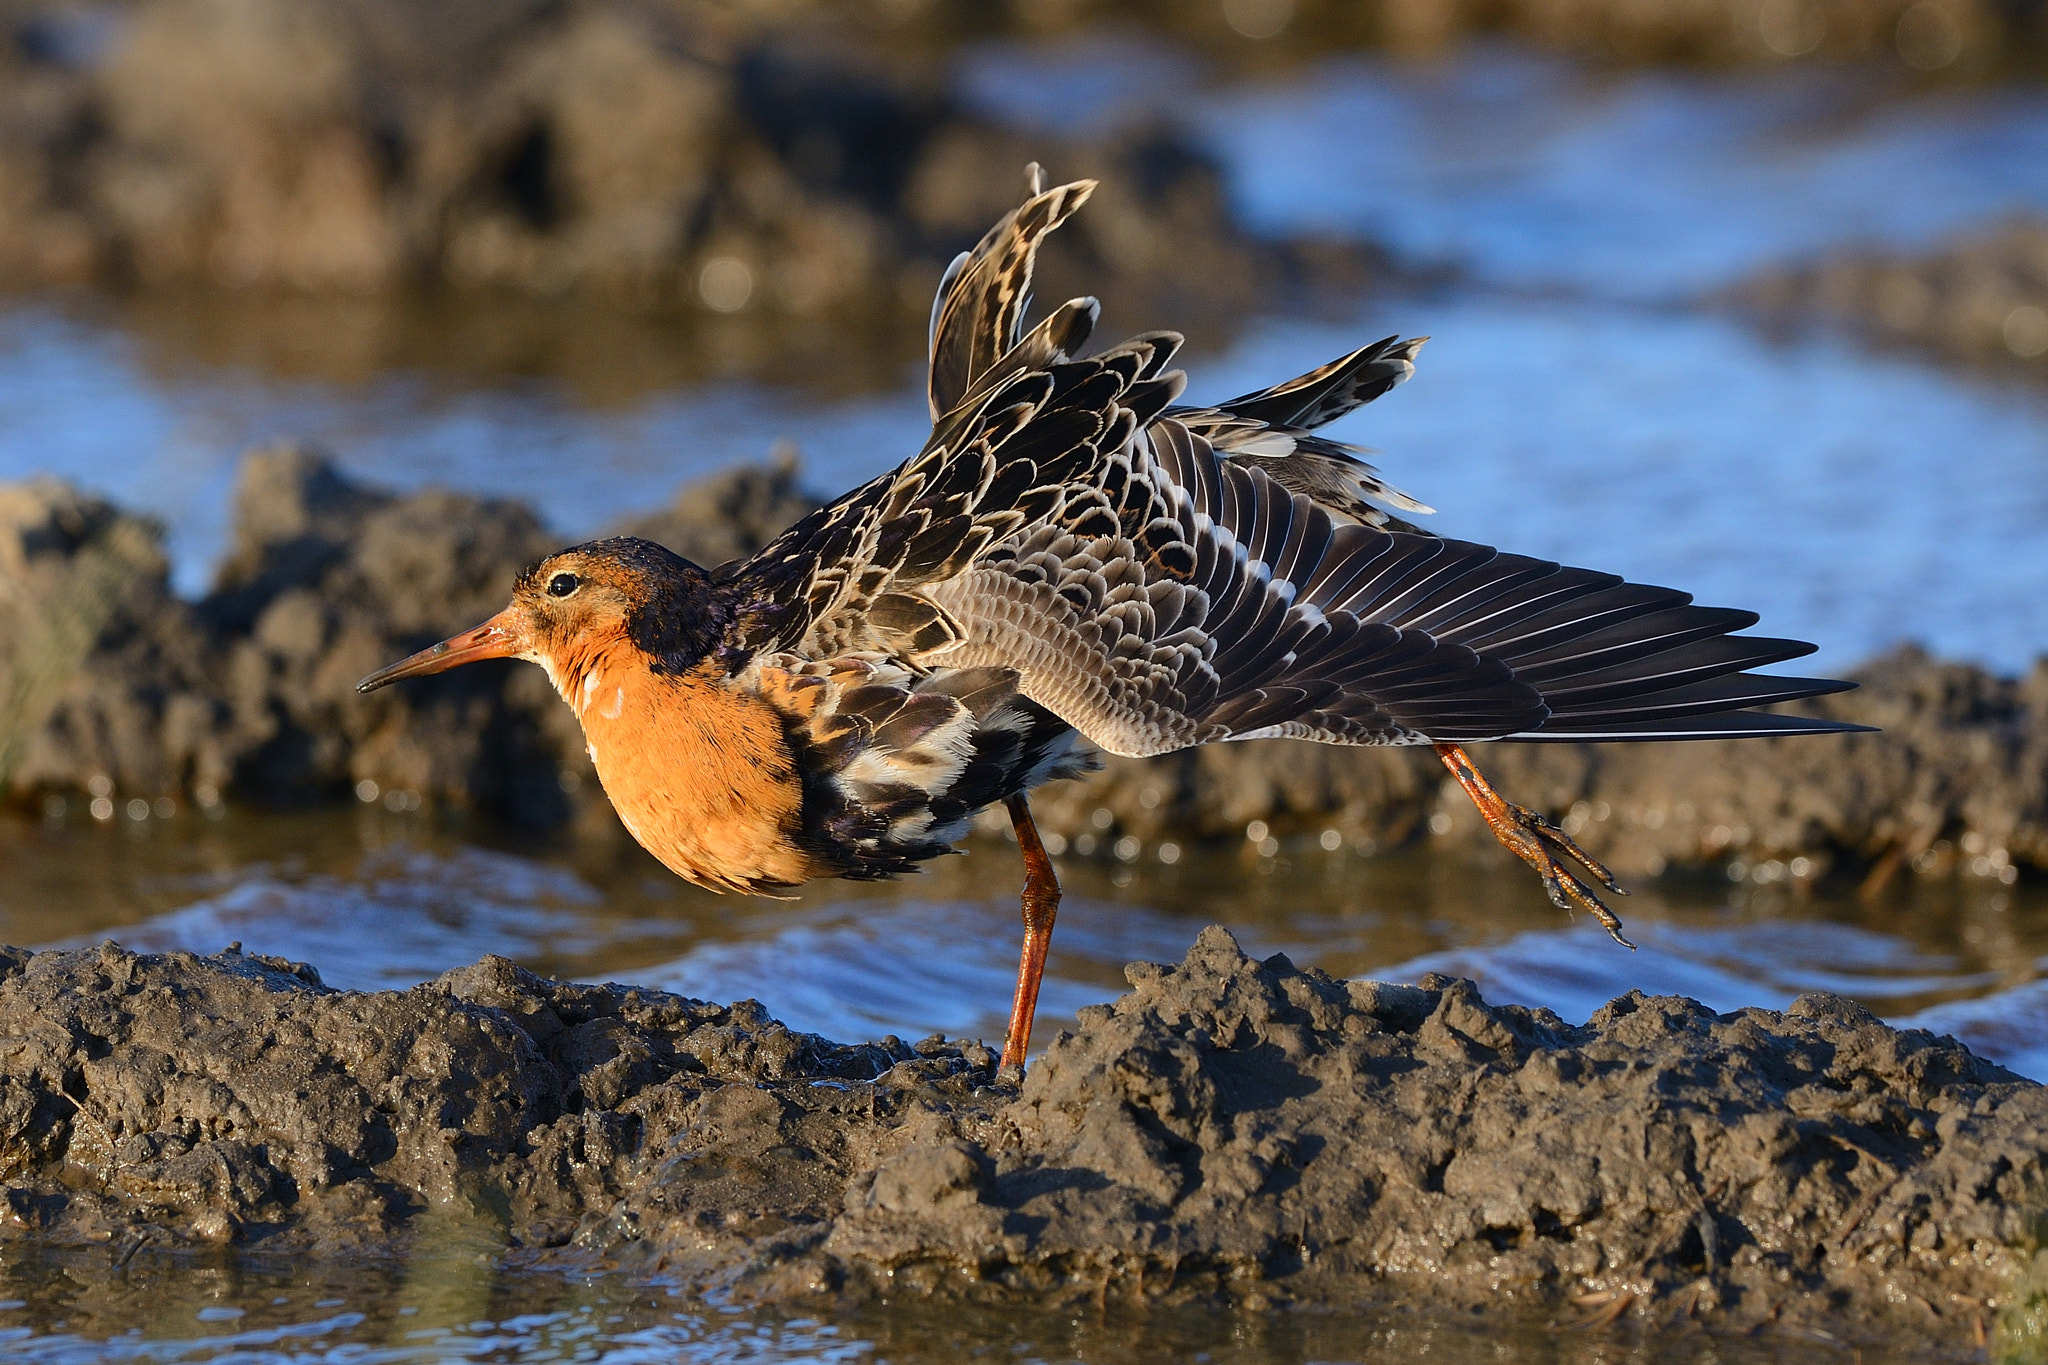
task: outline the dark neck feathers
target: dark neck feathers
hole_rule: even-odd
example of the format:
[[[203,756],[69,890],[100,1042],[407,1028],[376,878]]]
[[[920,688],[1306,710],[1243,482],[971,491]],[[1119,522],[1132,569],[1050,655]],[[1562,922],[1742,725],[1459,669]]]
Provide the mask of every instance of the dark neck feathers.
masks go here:
[[[732,623],[733,611],[728,595],[702,568],[656,543],[633,537],[614,537],[576,547],[585,557],[608,561],[621,571],[629,601],[625,622],[626,637],[648,658],[656,674],[684,674],[720,647]]]

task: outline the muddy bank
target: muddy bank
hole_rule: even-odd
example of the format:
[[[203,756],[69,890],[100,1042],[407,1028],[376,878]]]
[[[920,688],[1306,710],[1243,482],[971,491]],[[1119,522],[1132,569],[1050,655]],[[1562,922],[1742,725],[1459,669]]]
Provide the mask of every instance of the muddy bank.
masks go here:
[[[1843,250],[1813,261],[1768,270],[1730,291],[1722,302],[1760,318],[1769,326],[1790,330],[1819,324],[1846,328],[1879,344],[1909,347],[1961,363],[2048,381],[2048,222],[2018,218],[1984,233],[1962,236],[1925,255]]]
[[[309,7],[284,0],[142,0],[117,6],[21,5],[0,13],[16,41],[0,46],[0,266],[13,281],[87,282],[153,291],[195,288],[376,297],[450,292],[592,299],[705,320],[707,356],[787,353],[786,319],[832,320],[862,346],[918,333],[942,264],[1018,200],[1025,162],[1041,160],[1058,176],[1099,175],[1105,186],[1087,219],[1048,253],[1047,289],[1086,275],[1135,322],[1163,292],[1179,307],[1228,316],[1355,253],[1294,251],[1254,241],[1234,224],[1216,166],[1185,137],[1161,125],[1094,137],[1018,136],[970,114],[952,98],[939,50],[961,35],[938,15],[913,25],[870,22],[890,7],[574,4],[454,2],[421,8],[359,0]],[[372,330],[405,331],[407,315]]]
[[[425,7],[350,0],[310,7],[287,0],[139,0],[100,6],[21,0],[0,10],[0,271],[13,284],[91,282],[137,295],[136,323],[171,349],[198,332],[209,352],[350,370],[473,347],[514,362],[564,325],[617,342],[635,327],[568,312],[542,318],[489,308],[489,299],[596,300],[638,313],[689,318],[691,364],[768,368],[823,326],[859,364],[870,346],[903,360],[944,262],[1016,200],[1024,162],[1105,181],[1095,205],[1049,246],[1042,293],[1097,289],[1133,328],[1203,318],[1225,324],[1278,290],[1354,285],[1384,269],[1374,254],[1330,243],[1266,244],[1235,224],[1218,168],[1192,136],[1163,124],[1092,135],[1020,134],[975,114],[954,95],[951,68],[963,45],[1150,30],[1220,79],[1374,46],[1428,52],[1480,33],[1510,31],[1553,48],[1628,62],[1852,59],[1976,79],[2037,63],[2048,48],[2048,10],[2036,0],[1687,0],[1380,0],[1235,0],[1229,5],[1058,3],[664,4],[457,0]],[[253,308],[207,326],[211,294],[370,300],[305,330],[302,310]],[[480,322],[437,304],[442,296],[486,301]]]
[[[1340,0],[1239,0],[1232,5],[1188,6],[1156,0],[1136,6],[1116,0],[1066,0],[1016,6],[1029,29],[1074,28],[1116,20],[1128,23],[1135,9],[1156,29],[1234,66],[1272,67],[1334,51],[1376,47],[1424,57],[1482,35],[1506,33],[1558,50],[1621,63],[1777,64],[1787,60],[1856,61],[1914,72],[1968,75],[2035,69],[2048,48],[2043,6],[2030,0],[2004,5],[1975,0],[1797,0],[1760,4],[1738,0],[1632,3],[1628,0],[1381,0],[1363,5]]]
[[[842,1044],[788,1031],[750,1002],[726,1007],[628,988],[553,983],[491,958],[404,993],[334,993],[306,966],[237,954],[137,956],[115,948],[6,956],[0,993],[0,1168],[6,1175],[3,1236],[133,1254],[232,1242],[253,1252],[378,1250],[431,1234],[450,1218],[528,1262],[594,1256],[755,1301],[857,1300],[908,1288],[1006,1300],[1100,1296],[1551,1312],[1591,1300],[1658,1326],[1821,1326],[1966,1343],[1971,1325],[2004,1309],[2026,1264],[2048,1143],[2048,1092],[1925,1032],[1898,1032],[1836,996],[1718,1016],[1685,999],[1623,996],[1577,1028],[1545,1012],[1486,1005],[1469,982],[1350,983],[1243,956],[1228,933],[1208,929],[1179,966],[1133,965],[1131,995],[1085,1012],[1014,1090],[978,1043]]]
[[[648,306],[814,317],[852,306],[897,310],[897,291],[923,296],[962,224],[972,234],[1014,200],[1017,167],[1035,156],[1065,174],[1105,174],[1106,198],[1054,251],[1141,293],[1170,272],[1182,294],[1214,295],[1221,311],[1281,262],[1234,232],[1212,167],[1181,135],[1159,128],[1107,139],[1018,138],[962,110],[946,83],[962,44],[1142,28],[1203,53],[1217,72],[1277,67],[1370,46],[1429,52],[1480,33],[1509,31],[1554,48],[1628,61],[1777,62],[1792,58],[1851,59],[1974,77],[2039,63],[2048,40],[2039,0],[1698,0],[1650,5],[1630,0],[1242,0],[1211,6],[1076,1],[740,4],[449,0],[429,8],[352,0],[312,7],[275,0],[139,0],[95,7],[25,0],[0,13],[0,257],[11,278],[369,293],[443,285],[555,296],[584,290]]]
[[[518,569],[558,543],[521,504],[432,491],[402,497],[352,483],[316,452],[284,446],[250,455],[240,474],[231,549],[211,592],[195,604],[171,596],[154,528],[99,501],[52,483],[0,488],[0,569],[17,588],[0,601],[0,754],[16,801],[76,818],[119,816],[134,801],[287,803],[355,799],[470,809],[532,827],[576,822],[616,834],[574,723],[536,668],[483,664],[363,698],[352,684],[375,667],[478,622],[502,606]],[[1821,712],[1882,727],[1883,734],[1717,744],[1488,747],[1486,771],[1510,795],[1559,819],[1593,852],[1634,878],[1682,867],[1724,867],[1766,881],[1887,878],[1910,871],[2013,879],[2021,867],[2048,868],[2048,666],[2016,681],[1905,649],[1855,670],[1861,689],[1815,703]],[[1105,774],[1043,790],[1040,819],[1068,857],[1153,858],[1190,839],[1243,840],[1271,855],[1299,838],[1385,848],[1427,838],[1480,851],[1492,844],[1472,809],[1429,753],[1272,743],[1215,746],[1153,760],[1111,760]],[[789,458],[690,485],[670,506],[624,525],[708,564],[749,553],[816,502]]]

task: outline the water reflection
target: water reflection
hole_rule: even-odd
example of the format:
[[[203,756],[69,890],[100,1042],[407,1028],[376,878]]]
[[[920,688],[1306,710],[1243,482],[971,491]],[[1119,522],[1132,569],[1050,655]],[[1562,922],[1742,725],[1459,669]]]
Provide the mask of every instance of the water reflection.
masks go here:
[[[1721,1013],[1752,1006],[1781,1010],[1802,992],[1825,991],[1857,998],[1873,1009],[1894,1014],[1918,998],[1993,990],[2004,978],[1994,970],[1966,971],[1955,955],[1927,953],[1899,937],[1844,924],[1821,922],[1764,922],[1713,928],[1654,922],[1633,933],[1639,950],[1624,960],[1613,960],[1604,931],[1588,924],[1566,931],[1524,933],[1502,944],[1453,949],[1393,965],[1374,975],[1408,982],[1430,971],[1473,978],[1490,1001],[1548,1007],[1570,1022],[1582,1021],[1614,997],[1621,981],[1649,995],[1685,995]]]
[[[1695,1330],[1649,1337],[1625,1325],[1596,1334],[1561,1332],[1573,1316],[1500,1313],[1472,1325],[1370,1307],[1318,1313],[1133,1303],[1116,1294],[1077,1309],[1013,1308],[906,1300],[830,1308],[836,1319],[740,1308],[694,1300],[658,1279],[637,1283],[617,1274],[480,1269],[472,1286],[449,1298],[422,1287],[409,1264],[280,1266],[253,1257],[219,1267],[138,1260],[119,1272],[106,1271],[106,1259],[31,1253],[1,1265],[0,1352],[33,1365],[191,1365],[212,1360],[243,1365],[412,1365],[467,1361],[709,1365],[848,1365],[862,1361],[939,1365],[986,1358],[1024,1363],[1109,1359],[1136,1365],[1260,1365],[1419,1359],[1469,1365],[1509,1358],[1535,1365],[1627,1360],[1755,1365],[1792,1358],[1781,1339],[1708,1336]],[[1872,1341],[1859,1354],[1871,1365],[1916,1357]]]
[[[633,1284],[617,1276],[531,1272],[504,1267],[504,1240],[444,1226],[432,1212],[414,1221],[411,1250],[394,1262],[285,1268],[257,1255],[214,1267],[143,1255],[114,1273],[84,1258],[40,1253],[11,1258],[0,1270],[0,1291],[20,1296],[0,1302],[0,1352],[38,1365],[226,1361],[246,1365],[297,1365],[301,1362],[368,1365],[477,1360],[509,1361],[840,1362],[868,1358],[873,1345],[840,1327],[810,1319],[729,1313],[683,1298],[672,1286]]]

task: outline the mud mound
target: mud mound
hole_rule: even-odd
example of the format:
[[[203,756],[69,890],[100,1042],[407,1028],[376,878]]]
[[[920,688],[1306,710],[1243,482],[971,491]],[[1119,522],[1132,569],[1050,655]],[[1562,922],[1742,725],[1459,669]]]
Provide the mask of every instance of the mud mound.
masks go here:
[[[1288,277],[1299,261],[1242,233],[1232,220],[1215,166],[1183,136],[1158,128],[1099,137],[1014,137],[959,108],[945,85],[942,63],[904,60],[920,35],[877,31],[854,7],[499,3],[458,0],[426,7],[348,0],[309,8],[292,0],[139,0],[88,12],[55,3],[2,17],[20,37],[0,58],[0,261],[11,278],[371,295],[448,287],[553,298],[577,293],[637,308],[736,318],[867,316],[889,334],[918,332],[941,266],[1019,197],[1024,163],[1039,159],[1062,175],[1103,174],[1115,187],[1049,264],[1086,262],[1110,292],[1136,300],[1166,285],[1226,316]],[[756,350],[743,323],[724,328],[723,350]],[[943,45],[943,21],[921,35]]]
[[[213,593],[190,607],[170,597],[160,563],[128,589],[134,605],[99,620],[44,719],[28,737],[14,783],[19,792],[78,790],[123,800],[187,797],[208,806],[234,795],[284,803],[339,797],[366,780],[392,792],[449,794],[524,819],[564,819],[567,804],[550,759],[569,737],[551,738],[547,691],[507,677],[460,678],[380,706],[354,698],[353,681],[408,647],[419,648],[498,609],[518,567],[552,545],[529,510],[510,504],[433,491],[403,498],[351,485],[312,452],[286,446],[249,457],[238,481],[234,543]],[[89,572],[82,539],[70,576]],[[76,496],[60,489],[50,493],[52,507]]]
[[[220,707],[205,627],[191,607],[171,595],[158,527],[54,480],[0,487],[0,778],[21,794],[70,790],[102,801],[118,790],[127,800],[195,790],[215,792],[228,775],[228,761],[211,741]]]
[[[1133,965],[1133,991],[1054,1042],[1018,1092],[998,1084],[987,1048],[936,1040],[843,1046],[786,1030],[749,1001],[728,1008],[625,987],[550,983],[493,958],[407,992],[335,993],[309,967],[239,955],[145,957],[116,949],[7,955],[0,993],[0,1160],[14,1235],[132,1255],[135,1247],[237,1241],[257,1250],[369,1247],[414,1236],[427,1209],[455,1209],[527,1261],[594,1253],[755,1300],[858,1299],[910,1287],[998,1299],[1094,1296],[1544,1310],[1590,1294],[1652,1323],[1807,1324],[1959,1338],[1972,1315],[1994,1311],[2022,1266],[2048,1142],[2048,1092],[1925,1032],[1898,1032],[1835,996],[1719,1016],[1686,999],[1623,996],[1578,1028],[1542,1011],[1487,1006],[1470,982],[1349,983],[1244,956],[1225,931],[1209,929],[1179,966]]]
[[[1913,347],[1962,363],[2048,380],[2048,221],[2020,218],[1984,233],[1960,237],[1929,253],[1905,254],[1846,249],[1813,261],[1768,270],[1729,291],[1724,302],[1759,316],[1771,326],[1790,329],[1819,323],[1847,328],[1881,344]]]

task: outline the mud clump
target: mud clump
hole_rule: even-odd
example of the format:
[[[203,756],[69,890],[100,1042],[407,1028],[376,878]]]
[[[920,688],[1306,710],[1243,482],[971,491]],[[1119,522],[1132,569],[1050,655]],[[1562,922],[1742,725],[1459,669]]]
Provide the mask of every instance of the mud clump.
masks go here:
[[[1815,260],[1769,269],[1728,291],[1721,301],[1782,330],[1827,325],[1848,329],[1882,345],[1910,347],[1959,363],[2048,381],[2048,220],[2020,218],[1916,254],[1845,248]]]
[[[1166,286],[1207,295],[1218,317],[1240,310],[1301,263],[1235,225],[1213,161],[1173,129],[1146,126],[1098,136],[1017,136],[974,114],[951,94],[940,61],[905,60],[910,51],[945,48],[948,22],[884,33],[849,6],[556,4],[454,0],[427,8],[350,0],[310,8],[289,0],[144,0],[88,14],[60,4],[15,7],[0,73],[0,263],[14,279],[366,297],[429,293],[597,298],[630,309],[727,320],[707,350],[757,352],[776,318],[834,318],[907,334],[924,313],[943,264],[1019,198],[1024,164],[1039,159],[1059,174],[1109,177],[1100,211],[1054,251],[1053,275],[1080,261],[1129,300]]]
[[[513,504],[433,491],[403,498],[351,484],[315,453],[284,446],[249,457],[238,479],[234,541],[211,594],[191,605],[172,597],[161,560],[132,576],[121,607],[91,622],[91,645],[49,689],[38,712],[19,717],[21,758],[11,777],[19,793],[87,792],[96,799],[189,799],[205,807],[235,796],[288,804],[341,796],[363,781],[395,793],[454,794],[517,819],[563,819],[566,804],[551,757],[569,738],[553,736],[548,690],[508,677],[460,677],[380,706],[353,695],[354,680],[390,659],[481,619],[502,605],[518,567],[552,546],[531,512]],[[79,496],[51,485],[38,495],[58,518]],[[79,541],[69,577],[82,575],[89,539]],[[41,597],[53,615],[66,598]],[[131,531],[154,549],[153,530]],[[24,653],[29,642],[16,636],[9,650]]]
[[[106,798],[118,776],[124,788],[158,794],[212,781],[220,774],[201,749],[205,724],[192,724],[213,707],[203,628],[191,607],[171,597],[159,527],[55,480],[0,487],[0,780],[25,793],[58,786]],[[76,759],[86,749],[96,757],[89,768]]]
[[[2048,1092],[1923,1031],[1897,1031],[1837,996],[1720,1016],[1690,1000],[1625,995],[1576,1028],[1546,1012],[1487,1005],[1469,981],[1348,982],[1243,955],[1226,931],[1209,929],[1178,966],[1133,965],[1133,991],[1055,1039],[1018,1091],[999,1082],[988,1048],[938,1039],[845,1046],[787,1030],[752,1001],[726,1007],[628,988],[547,982],[495,957],[405,992],[332,992],[310,967],[242,954],[139,956],[112,946],[1,959],[0,1151],[6,1236],[132,1254],[223,1242],[271,1252],[400,1246],[439,1218],[465,1218],[506,1255],[537,1264],[595,1254],[747,1300],[863,1299],[889,1286],[1010,1301],[1090,1295],[1548,1312],[1589,1296],[1657,1325],[1698,1317],[1710,1326],[1802,1325],[1953,1336],[1955,1304],[1997,1307],[2023,1266],[2048,1152]]]

